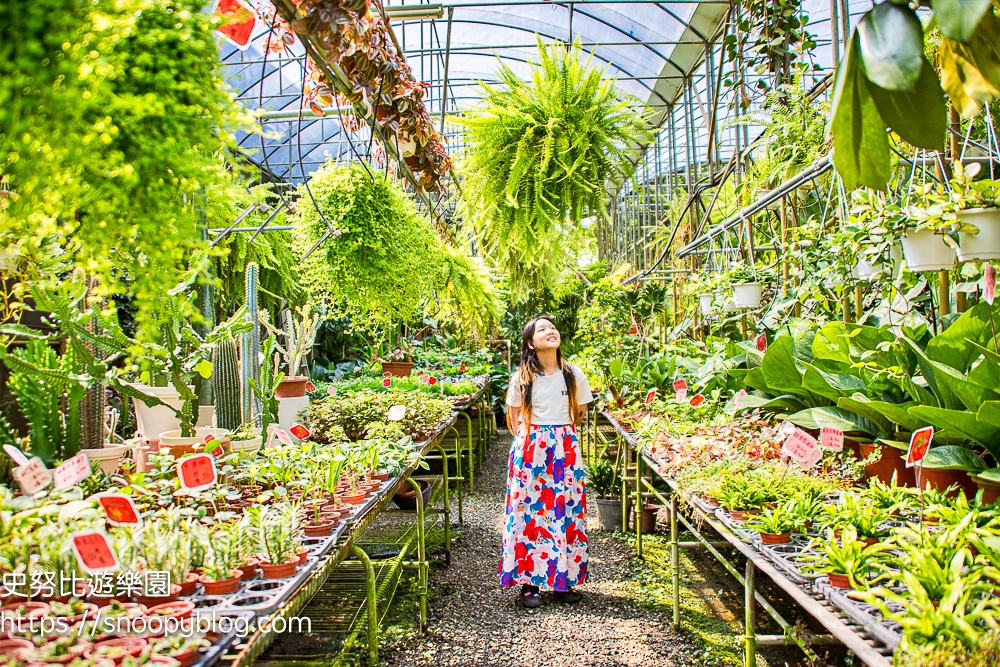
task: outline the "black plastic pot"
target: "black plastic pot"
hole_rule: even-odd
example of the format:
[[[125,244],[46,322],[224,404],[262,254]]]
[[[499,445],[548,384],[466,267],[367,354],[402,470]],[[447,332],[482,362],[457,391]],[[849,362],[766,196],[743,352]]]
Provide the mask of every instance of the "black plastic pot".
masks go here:
[[[416,493],[409,481],[405,481],[393,497],[393,501],[400,509],[407,510],[417,510]],[[431,497],[431,487],[429,482],[425,480],[415,480],[421,489],[421,493],[424,508],[428,507]]]

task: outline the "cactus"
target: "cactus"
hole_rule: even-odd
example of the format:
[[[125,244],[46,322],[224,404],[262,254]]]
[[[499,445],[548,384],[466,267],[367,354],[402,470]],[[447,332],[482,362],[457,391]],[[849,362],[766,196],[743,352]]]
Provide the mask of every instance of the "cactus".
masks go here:
[[[253,326],[250,332],[242,334],[241,379],[242,392],[241,409],[243,423],[258,423],[260,407],[255,401],[254,394],[249,384],[249,380],[259,378],[260,326],[258,303],[259,269],[257,263],[249,263],[246,268],[245,279],[245,303],[247,310],[246,316]]]
[[[231,431],[236,430],[242,424],[241,409],[241,395],[240,371],[237,358],[238,350],[236,341],[230,337],[219,342],[212,355],[212,375],[211,379],[216,408],[216,423],[218,427],[227,429]]]
[[[267,311],[260,311],[260,321],[265,330],[275,336],[282,336],[284,340],[284,346],[276,343],[276,350],[284,359],[288,377],[297,377],[298,373],[314,344],[321,318],[319,312],[313,312],[311,306],[304,306],[297,309],[299,317],[297,322],[290,309],[283,310],[281,315],[282,321],[280,330],[270,323]]]

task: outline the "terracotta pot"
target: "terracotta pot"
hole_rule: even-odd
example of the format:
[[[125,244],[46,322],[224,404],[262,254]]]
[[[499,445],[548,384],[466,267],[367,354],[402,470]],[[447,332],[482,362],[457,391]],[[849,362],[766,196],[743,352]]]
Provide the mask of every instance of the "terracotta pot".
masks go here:
[[[381,362],[381,365],[383,372],[389,372],[392,376],[403,377],[411,375],[414,362]]]
[[[847,574],[829,573],[828,576],[830,585],[836,588],[845,589],[854,589]]]
[[[979,489],[983,491],[983,495],[982,499],[984,503],[995,503],[1000,497],[1000,483],[992,480],[987,480],[983,479],[978,476],[973,478]]]
[[[179,584],[173,584],[171,594],[166,596],[146,596],[138,595],[134,596],[135,602],[146,606],[152,608],[175,602],[180,595],[181,587]]]
[[[77,644],[70,648],[68,655],[59,657],[52,658],[42,661],[37,661],[41,664],[67,664],[84,655],[89,650],[91,643],[85,640],[78,640]]]
[[[293,576],[299,563],[297,555],[283,563],[275,565],[261,561],[259,566],[265,579],[272,579],[285,578]]]
[[[38,618],[48,616],[50,612],[50,608],[49,604],[42,602],[17,602],[13,603],[9,603],[0,608],[0,613],[14,617],[13,613],[22,608],[25,613],[20,618]]]
[[[759,514],[759,510],[755,509],[749,510],[729,510],[732,520],[742,522]]]
[[[203,575],[200,576],[200,581],[205,591],[205,595],[227,595],[238,591],[243,574],[242,570],[235,570],[234,577],[223,580],[209,580]]]
[[[92,603],[88,603],[83,613],[68,617],[63,617],[66,624],[71,626],[84,620],[92,617],[96,615],[99,609],[99,605]]]
[[[329,520],[327,521],[322,521],[317,524],[308,524],[303,527],[305,536],[310,537],[326,536],[331,534],[335,524],[335,520]]]
[[[284,398],[301,397],[306,395],[306,385],[309,381],[309,378],[305,376],[296,376],[292,377],[286,377],[278,386],[275,392],[276,398]]]
[[[198,659],[199,649],[195,647],[167,656],[172,658],[178,663],[180,667],[189,667],[195,663]]]
[[[157,605],[149,608],[146,613],[147,617],[154,617],[175,618],[181,620],[190,618],[195,608],[194,602],[185,600],[186,601],[178,601]]]
[[[905,452],[894,447],[886,445],[878,445],[874,443],[860,443],[860,450],[861,458],[866,458],[878,449],[882,452],[880,458],[873,463],[864,466],[868,478],[876,478],[886,484],[890,484],[895,473],[898,486],[916,487],[916,483],[914,469],[905,467]]]
[[[381,482],[387,482],[390,477],[390,473],[374,473],[370,476],[373,480],[377,479]]]
[[[100,607],[109,605],[111,601],[115,601],[126,604],[131,603],[129,595],[122,594],[114,596],[103,596],[91,594],[87,594],[87,601],[96,604]]]
[[[339,496],[340,501],[345,504],[352,505],[356,505],[361,503],[366,499],[366,494],[362,492],[352,495],[347,495],[347,494]]]
[[[35,647],[31,641],[22,639],[0,639],[0,656],[9,657],[20,657],[29,652]]]
[[[302,547],[297,554],[298,564],[305,564],[309,556],[309,552],[308,548]]]
[[[179,586],[181,586],[180,596],[186,596],[194,594],[197,589],[197,585],[199,581],[199,574],[190,571],[185,578],[185,582]]]
[[[656,505],[647,505],[643,507],[641,517],[641,529],[642,533],[647,534],[655,533],[656,529],[656,515],[660,507]]]
[[[960,491],[964,492],[967,498],[973,498],[979,489],[966,471],[956,470],[945,470],[921,467],[919,476],[917,480],[918,484],[924,488],[929,487],[943,492],[953,485],[958,487],[953,489],[948,493],[948,497],[957,497]]]
[[[180,667],[180,662],[169,656],[155,655],[150,657],[151,662],[160,666],[161,667]]]
[[[417,510],[416,492],[409,482],[404,482],[399,489],[393,496],[393,501],[401,510]],[[421,495],[423,507],[427,508],[431,499],[431,488],[430,483],[426,480],[416,480],[421,490]]]
[[[140,654],[146,647],[148,643],[145,639],[134,637],[123,637],[101,641],[93,645],[86,653],[87,658],[95,657],[102,647],[118,647],[124,649],[125,653],[117,657],[111,658],[116,664],[120,663],[126,655],[135,657]]]
[[[760,536],[763,543],[775,545],[790,543],[790,532],[785,532],[780,534],[760,533]]]
[[[370,476],[370,481],[366,482],[365,485],[375,490],[379,489],[382,483],[382,480],[378,479],[373,476]]]
[[[247,560],[247,562],[240,567],[242,573],[242,579],[247,580],[253,577],[259,571],[259,559],[252,557]]]

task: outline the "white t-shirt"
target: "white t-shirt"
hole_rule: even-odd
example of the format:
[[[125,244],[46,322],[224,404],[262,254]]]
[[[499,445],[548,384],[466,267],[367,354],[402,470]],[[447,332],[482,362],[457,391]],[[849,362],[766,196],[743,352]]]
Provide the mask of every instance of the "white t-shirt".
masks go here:
[[[531,397],[532,411],[532,423],[539,425],[563,425],[571,423],[568,399],[568,392],[563,374],[559,371],[552,375],[536,375],[532,387]],[[588,380],[583,372],[576,366],[568,364],[576,379],[576,395],[578,404],[582,406],[594,400]],[[510,381],[506,401],[509,406],[520,407],[523,402],[520,385],[517,381],[516,372]]]

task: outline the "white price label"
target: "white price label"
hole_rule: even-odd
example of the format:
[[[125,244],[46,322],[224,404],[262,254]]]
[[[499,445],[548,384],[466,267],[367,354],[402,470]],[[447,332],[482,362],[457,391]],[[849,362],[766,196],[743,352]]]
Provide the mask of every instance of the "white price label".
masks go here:
[[[27,464],[13,469],[12,473],[15,479],[19,484],[23,493],[27,495],[32,495],[45,488],[52,482],[51,473],[46,467],[43,461],[37,457],[32,457]]]
[[[781,452],[794,460],[804,466],[813,458],[818,448],[817,439],[800,429],[795,429],[787,438],[781,448]]]
[[[844,434],[842,430],[831,427],[822,427],[820,438],[820,447],[832,451],[842,451],[844,443]]]
[[[91,468],[88,456],[85,452],[81,452],[67,460],[53,471],[54,485],[55,490],[62,490],[73,486],[87,478],[91,473]]]
[[[387,417],[388,421],[400,421],[404,419],[406,415],[407,406],[403,405],[393,405],[389,410]]]

